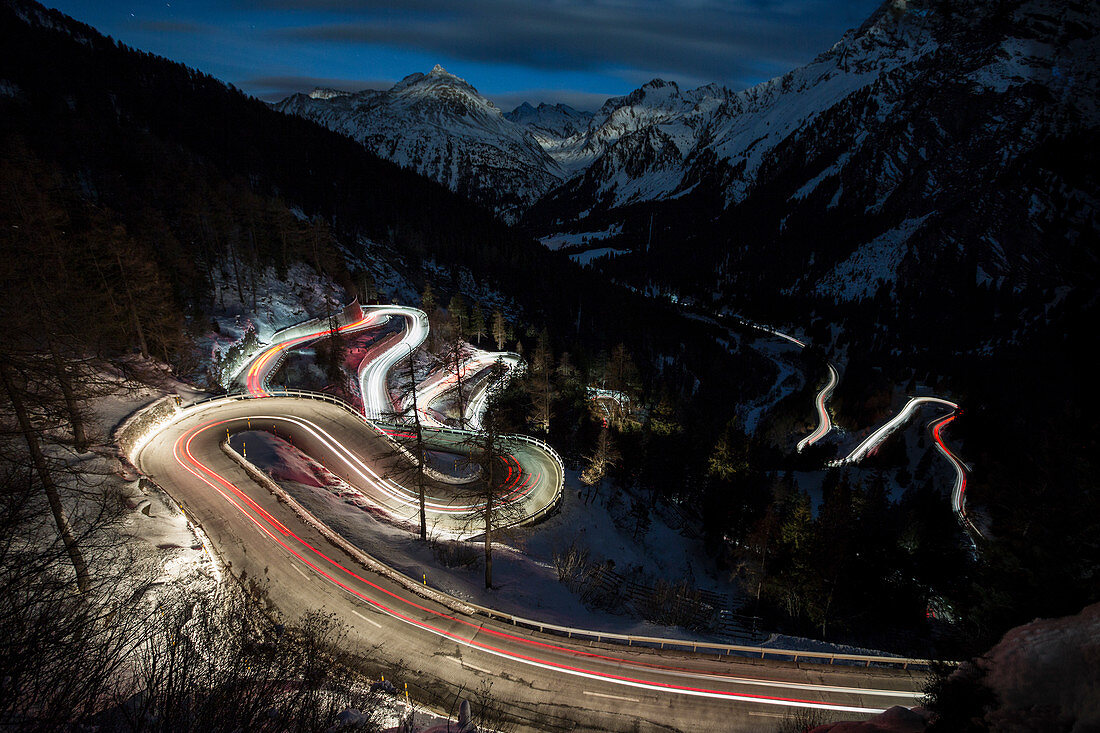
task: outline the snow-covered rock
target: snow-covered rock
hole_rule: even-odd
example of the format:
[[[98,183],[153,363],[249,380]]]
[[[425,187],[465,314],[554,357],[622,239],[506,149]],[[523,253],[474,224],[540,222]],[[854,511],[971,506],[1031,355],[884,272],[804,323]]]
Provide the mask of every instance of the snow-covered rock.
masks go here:
[[[567,169],[580,164],[580,172],[542,199],[526,217],[529,227],[549,234],[563,223],[595,230],[635,208],[635,231],[643,230],[651,212],[635,205],[698,195],[701,216],[731,215],[728,226],[737,228],[736,208],[745,206],[757,246],[768,249],[767,236],[794,242],[800,251],[784,248],[791,289],[850,300],[876,293],[883,271],[901,279],[927,266],[928,255],[955,248],[990,280],[1014,271],[1023,278],[1052,269],[1052,259],[1096,231],[1099,206],[1087,173],[1087,145],[1100,123],[1100,6],[1078,0],[1008,0],[959,4],[941,0],[891,0],[811,63],[736,94],[712,85],[688,92],[658,81],[604,105],[583,133],[546,148]],[[828,216],[845,225],[844,231],[820,230]],[[1072,176],[1074,149],[1085,155]]]
[[[1043,728],[1081,732],[1100,729],[1100,604],[1093,604],[1074,616],[1039,620],[1010,630],[984,657],[982,664],[987,670],[983,683],[994,693],[999,704],[985,715],[991,730],[1039,730]],[[1023,721],[1031,721],[1030,728]]]
[[[277,110],[311,119],[331,129],[351,137],[381,157],[421,173],[468,197],[490,206],[507,219],[513,219],[524,208],[559,182],[563,175],[559,166],[542,148],[527,128],[505,117],[496,106],[465,81],[437,65],[428,73],[412,73],[388,90],[345,93],[320,88],[309,94],[296,94],[274,105]]]

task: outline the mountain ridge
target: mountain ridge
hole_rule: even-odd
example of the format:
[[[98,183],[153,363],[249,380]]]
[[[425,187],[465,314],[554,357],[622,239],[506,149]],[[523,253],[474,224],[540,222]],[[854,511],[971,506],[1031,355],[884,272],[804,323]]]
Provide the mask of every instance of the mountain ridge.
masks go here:
[[[429,73],[411,73],[387,90],[367,90],[351,93],[333,93],[329,90],[291,96],[273,105],[279,111],[304,117],[356,140],[377,155],[436,180],[447,187],[495,210],[505,221],[515,221],[523,210],[560,181],[564,173],[525,128],[514,123],[470,84],[437,64]]]

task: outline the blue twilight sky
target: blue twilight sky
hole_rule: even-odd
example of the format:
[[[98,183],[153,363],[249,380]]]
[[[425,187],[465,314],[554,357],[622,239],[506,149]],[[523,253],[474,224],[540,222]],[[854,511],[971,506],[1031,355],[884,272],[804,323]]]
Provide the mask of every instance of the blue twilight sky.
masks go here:
[[[471,83],[506,112],[521,102],[563,102],[594,111],[609,96],[624,94],[657,76],[689,88],[714,81],[738,90],[773,77],[812,59],[865,19],[881,0],[144,0],[44,0],[52,6],[136,48],[157,53],[209,73],[263,99],[274,100],[321,85],[347,90],[388,87],[413,71],[427,72],[437,63]]]

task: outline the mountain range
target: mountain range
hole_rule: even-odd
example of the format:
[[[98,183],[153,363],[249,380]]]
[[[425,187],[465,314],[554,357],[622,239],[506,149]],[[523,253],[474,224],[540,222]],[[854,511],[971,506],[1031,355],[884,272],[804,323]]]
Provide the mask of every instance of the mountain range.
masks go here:
[[[954,248],[977,283],[1051,286],[1095,263],[1097,220],[1095,144],[1100,112],[1100,24],[1095,4],[1070,0],[988,0],[971,4],[942,0],[888,0],[867,20],[806,66],[741,92],[710,84],[690,91],[658,78],[588,114],[563,105],[522,105],[505,115],[467,83],[440,69],[412,75],[386,92],[296,94],[277,106],[354,137],[376,153],[464,192],[540,236],[559,232],[615,232],[618,250],[665,250],[664,288],[718,294],[741,287],[737,269],[769,271],[768,288],[850,302],[873,296]],[[690,283],[674,260],[694,240]],[[700,266],[714,276],[698,278]]]

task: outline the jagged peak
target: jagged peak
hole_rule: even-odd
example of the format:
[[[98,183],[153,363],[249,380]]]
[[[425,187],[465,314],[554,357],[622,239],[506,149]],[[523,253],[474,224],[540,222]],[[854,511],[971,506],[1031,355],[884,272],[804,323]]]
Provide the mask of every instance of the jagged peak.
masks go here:
[[[437,63],[433,67],[427,76],[447,79],[452,79],[466,83],[465,80],[447,71],[442,65]]]
[[[315,87],[308,95],[310,98],[324,100],[345,96],[352,96],[351,92],[322,87]]]
[[[405,77],[392,87],[391,91],[399,91],[409,87],[426,77],[425,73],[419,72],[415,72]]]
[[[419,85],[431,86],[438,84],[462,89],[474,97],[481,98],[481,96],[473,86],[464,79],[445,70],[440,64],[436,64],[427,74],[416,72],[407,76],[392,88],[391,92],[398,92]]]

